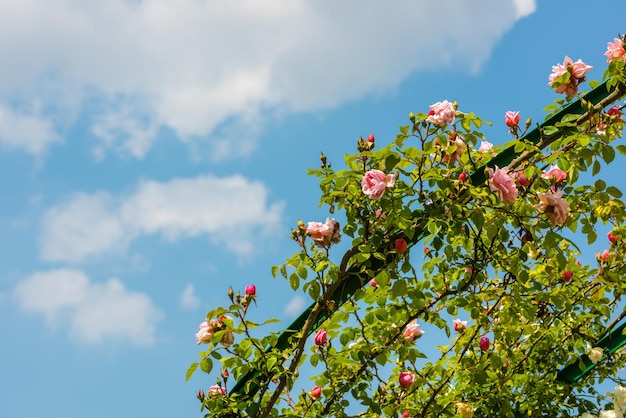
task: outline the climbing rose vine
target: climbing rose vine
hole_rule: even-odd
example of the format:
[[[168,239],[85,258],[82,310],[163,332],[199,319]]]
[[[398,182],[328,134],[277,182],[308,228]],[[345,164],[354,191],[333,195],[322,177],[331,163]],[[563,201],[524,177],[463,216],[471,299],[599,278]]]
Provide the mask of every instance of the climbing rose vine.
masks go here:
[[[291,234],[296,252],[270,271],[310,298],[311,306],[281,332],[263,332],[263,326],[276,321],[263,318],[262,307],[274,302],[265,284],[257,296],[257,283],[239,291],[228,289],[229,306],[212,309],[201,322],[195,338],[202,348],[200,359],[189,367],[187,380],[199,369],[211,376],[196,394],[205,417],[408,417],[565,416],[598,417],[621,416],[626,408],[626,390],[615,374],[626,362],[620,349],[606,344],[607,336],[618,330],[625,289],[626,208],[620,190],[601,177],[603,166],[626,154],[626,146],[621,144],[626,76],[624,39],[620,37],[607,44],[604,83],[586,81],[594,69],[580,60],[566,59],[552,68],[548,84],[559,96],[542,122],[523,121],[520,112],[503,110],[502,130],[510,132],[510,142],[488,141],[488,124],[460,104],[444,100],[409,115],[409,121],[391,141],[359,137],[354,154],[345,156],[345,168],[336,170],[322,153],[320,167],[308,172],[320,179],[321,203],[333,215],[324,221],[295,222]],[[615,392],[598,394],[596,383],[616,379]],[[596,254],[590,253],[593,242],[603,248]]]

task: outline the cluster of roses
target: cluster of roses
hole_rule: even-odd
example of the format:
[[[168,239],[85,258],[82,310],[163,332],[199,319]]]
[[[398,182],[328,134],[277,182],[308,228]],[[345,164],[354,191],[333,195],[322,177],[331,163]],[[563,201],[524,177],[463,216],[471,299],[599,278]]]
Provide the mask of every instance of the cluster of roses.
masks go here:
[[[567,222],[569,215],[569,204],[563,199],[561,190],[556,190],[560,184],[567,179],[567,173],[556,166],[552,166],[543,172],[541,177],[545,179],[550,180],[554,183],[551,189],[544,193],[538,192],[539,203],[536,206],[538,210],[548,215],[553,225],[563,225]],[[499,199],[506,204],[513,204],[518,196],[518,185],[525,187],[530,185],[531,181],[525,177],[522,172],[515,172],[511,173],[508,167],[501,169],[496,166],[495,169],[489,168],[489,178],[488,182],[491,190],[498,193]]]
[[[606,398],[612,398],[613,402],[613,409],[601,411],[599,415],[599,418],[622,418],[626,409],[626,388],[621,386],[622,385],[617,385],[614,390],[614,392],[610,392],[606,394]],[[586,412],[579,416],[582,418],[598,418],[596,415]]]

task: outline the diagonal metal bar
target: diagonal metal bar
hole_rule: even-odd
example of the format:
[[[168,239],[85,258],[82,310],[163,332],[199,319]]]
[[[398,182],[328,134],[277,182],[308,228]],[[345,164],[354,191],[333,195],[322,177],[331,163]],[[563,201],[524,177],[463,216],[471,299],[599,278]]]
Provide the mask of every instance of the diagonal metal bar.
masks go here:
[[[550,135],[545,135],[545,128],[554,126],[566,116],[571,114],[580,115],[579,123],[589,118],[584,102],[602,108],[614,102],[626,94],[626,86],[620,83],[615,84],[610,87],[608,81],[606,81],[588,92],[580,98],[573,101],[538,126],[519,138],[519,141],[525,141],[541,147],[546,146],[564,134],[558,130]],[[303,330],[307,321],[312,321],[313,325],[307,331],[307,337],[320,327],[322,323],[332,315],[333,309],[316,310],[317,303],[313,303],[298,316],[287,329],[280,334],[275,345],[266,350],[283,350],[293,343],[293,338]],[[352,265],[347,271],[339,286],[327,299],[336,307],[341,306],[353,296],[356,291],[364,286],[370,280],[361,271],[361,265]],[[483,184],[487,179],[486,174],[487,168],[492,168],[496,166],[503,167],[519,163],[516,159],[524,158],[523,153],[515,151],[515,146],[510,146],[495,156],[488,162],[470,175],[470,180],[473,185]],[[232,394],[253,396],[260,388],[254,381],[255,376],[260,375],[260,370],[252,369],[237,382],[230,392]],[[599,346],[606,347],[609,352],[614,352],[626,343],[626,336],[622,335],[622,331],[626,328],[626,324],[622,324],[597,343]],[[583,356],[582,360],[587,367],[585,373],[577,373],[572,367],[580,369],[577,364],[565,367],[558,374],[558,379],[564,382],[575,382],[581,378],[593,368],[594,364],[587,364],[588,360]],[[416,227],[412,237],[407,237],[401,230],[393,237],[405,237],[409,248],[423,239],[425,234],[419,221],[424,215],[423,211],[415,211]],[[369,267],[375,271],[380,271],[394,260],[389,255],[386,260],[370,259],[371,264]],[[309,318],[314,311],[320,311],[316,318]]]

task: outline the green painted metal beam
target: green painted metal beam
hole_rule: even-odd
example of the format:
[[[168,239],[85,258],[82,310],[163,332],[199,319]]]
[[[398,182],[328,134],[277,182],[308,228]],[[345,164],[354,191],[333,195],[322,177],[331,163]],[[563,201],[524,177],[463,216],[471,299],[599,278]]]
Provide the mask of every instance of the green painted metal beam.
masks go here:
[[[571,114],[583,115],[587,110],[579,98],[570,103],[561,110],[521,137],[518,141],[526,141],[536,145],[543,139],[547,139],[544,132],[546,127],[553,126],[562,120],[564,116]],[[361,265],[353,265],[348,270],[343,282],[329,298],[338,308],[351,298],[357,290],[363,287],[370,279],[360,272]],[[515,151],[514,146],[510,146],[495,156],[488,162],[470,175],[470,180],[473,185],[483,184],[486,180],[486,169],[494,166],[505,167],[521,154]],[[316,304],[314,302],[298,316],[287,329],[280,334],[276,344],[272,347],[268,347],[267,352],[274,349],[283,350],[292,344],[293,337],[302,330]],[[604,82],[584,95],[583,100],[595,105],[607,99],[611,95],[615,95],[614,102],[626,93],[625,87],[619,84],[611,88]],[[247,395],[251,396],[259,390],[259,386],[253,380],[261,371],[253,369],[240,379],[231,390],[230,394]],[[592,369],[594,365],[584,356],[580,359],[585,365],[586,369],[582,372],[578,364],[567,366],[558,373],[558,379],[564,382],[576,382]],[[597,343],[609,352],[614,352],[626,343],[626,338],[622,333],[626,324],[623,324]],[[308,333],[307,337],[317,330],[332,314],[332,310],[323,310],[315,320]],[[424,232],[416,222],[417,226],[412,238],[406,239],[410,248],[424,238]],[[371,263],[370,269],[380,270],[393,261],[391,253],[387,260],[370,259]],[[425,215],[424,211],[414,211],[416,221]],[[551,137],[559,136],[558,132]],[[402,235],[402,231],[397,234]]]

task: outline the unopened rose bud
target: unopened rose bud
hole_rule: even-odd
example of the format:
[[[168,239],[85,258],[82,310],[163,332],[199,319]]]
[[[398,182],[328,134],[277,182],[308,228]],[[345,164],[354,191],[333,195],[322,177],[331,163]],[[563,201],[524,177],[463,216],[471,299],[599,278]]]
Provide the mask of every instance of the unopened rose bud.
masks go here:
[[[234,292],[232,288],[233,287],[229,287],[228,292],[228,296],[231,300],[232,302],[234,297]]]
[[[407,411],[406,411],[402,414],[401,418],[409,418],[410,416],[408,409]]]
[[[368,142],[373,143],[375,140],[374,134],[372,133],[368,136],[367,140]]]
[[[467,174],[466,172],[462,172],[459,176],[458,178],[460,180],[458,181],[465,182],[467,178]]]
[[[245,289],[245,294],[249,296],[255,296],[256,294],[256,286],[254,285],[247,285]]]
[[[572,278],[573,274],[573,271],[569,270],[566,271],[562,273],[562,277],[565,282],[569,282]]]
[[[609,259],[610,255],[608,251],[609,250],[604,250],[602,254],[600,256],[601,261],[607,261]]]
[[[612,245],[616,244],[618,240],[618,236],[617,235],[613,235],[612,232],[609,232],[607,235],[608,239]]]
[[[318,330],[314,338],[314,343],[318,346],[324,346],[327,342],[328,335],[327,331],[323,330]]]
[[[223,370],[221,373],[222,377],[226,379],[229,377],[229,374],[228,370]]]
[[[528,118],[525,123],[525,128],[528,129],[532,123],[532,119],[530,118]]]
[[[396,240],[395,245],[396,252],[401,254],[405,252],[407,250],[408,246],[407,242],[402,238],[400,238]]]
[[[204,390],[199,390],[197,393],[197,398],[201,401],[203,401],[205,397],[205,395],[203,391]]]
[[[489,338],[485,337],[482,337],[479,342],[479,346],[482,352],[489,350],[490,346],[490,342]]]
[[[310,390],[309,395],[314,399],[319,399],[321,396],[322,392],[322,388],[320,386],[316,386]]]

